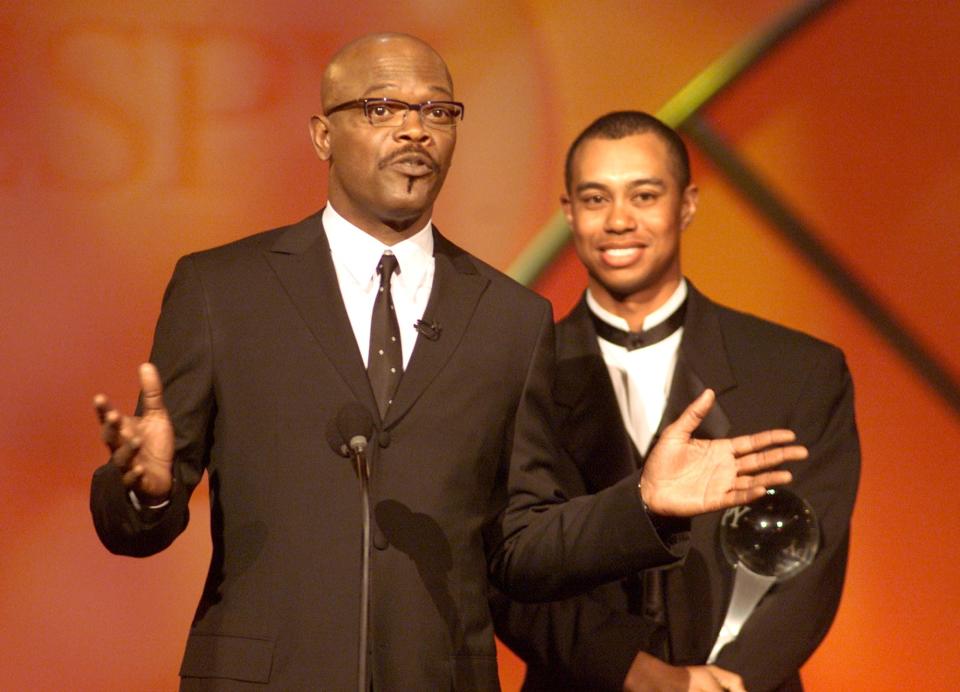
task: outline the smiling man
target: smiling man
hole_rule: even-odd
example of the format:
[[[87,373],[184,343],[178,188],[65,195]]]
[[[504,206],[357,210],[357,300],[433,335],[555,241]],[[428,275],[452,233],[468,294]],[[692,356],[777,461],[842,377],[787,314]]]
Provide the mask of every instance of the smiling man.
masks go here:
[[[328,203],[322,211],[297,223],[180,259],[165,295],[149,364],[141,367],[142,402],[137,417],[124,417],[101,395],[94,400],[112,459],[94,473],[91,507],[98,534],[110,551],[142,557],[163,550],[187,526],[189,497],[205,471],[210,481],[213,554],[180,669],[183,690],[485,690],[498,688],[493,629],[486,597],[489,580],[521,599],[557,596],[682,556],[684,533],[655,520],[658,515],[688,515],[744,501],[791,476],[768,467],[806,454],[785,429],[706,444],[688,435],[710,408],[711,394],[700,398],[671,429],[646,469],[596,497],[567,503],[559,482],[571,469],[556,445],[550,389],[555,374],[550,304],[449,242],[432,224],[433,204],[449,169],[463,112],[444,62],[430,46],[408,35],[380,34],[361,38],[337,52],[323,76],[323,113],[312,118],[310,129],[317,155],[329,164]],[[369,647],[361,634],[361,504],[358,480],[339,448],[357,436],[366,436],[373,526],[370,554]],[[149,606],[137,614],[149,628]]]
[[[690,549],[682,564],[635,574],[581,597],[543,606],[521,605],[496,596],[497,633],[529,663],[524,690],[655,690],[659,691],[800,690],[799,668],[824,637],[836,612],[844,579],[851,516],[858,480],[860,458],[850,376],[841,351],[822,341],[714,303],[685,279],[681,270],[681,237],[695,215],[699,191],[691,182],[687,150],[678,134],[650,114],[628,111],[605,114],[582,132],[568,150],[562,203],[579,257],[589,274],[585,297],[557,327],[558,380],[555,386],[562,443],[579,468],[567,494],[602,492],[645,465],[667,422],[705,387],[717,391],[717,404],[696,431],[701,438],[722,437],[761,427],[790,427],[810,450],[810,459],[792,467],[794,482],[788,487],[811,503],[821,523],[821,544],[813,565],[794,579],[775,586],[744,625],[737,639],[722,649],[714,665],[705,665],[722,623],[732,590],[733,570],[722,555],[718,541],[719,511],[693,518]]]

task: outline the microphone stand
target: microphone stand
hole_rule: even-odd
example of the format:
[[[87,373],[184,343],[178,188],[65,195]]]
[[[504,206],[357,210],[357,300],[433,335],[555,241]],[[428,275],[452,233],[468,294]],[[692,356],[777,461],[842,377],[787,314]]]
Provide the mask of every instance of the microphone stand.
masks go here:
[[[366,454],[369,439],[373,434],[373,422],[368,410],[358,403],[352,402],[342,407],[328,425],[327,432],[328,442],[335,453],[351,460],[361,485],[362,531],[361,582],[358,654],[358,692],[370,692],[367,678],[371,568],[370,567],[370,523],[371,525],[369,482],[370,477],[368,460]]]
[[[369,692],[367,684],[367,658],[369,619],[370,555],[370,512],[369,489],[369,471],[366,455],[367,439],[360,435],[350,438],[349,446],[354,458],[355,467],[361,483],[362,527],[362,550],[361,583],[358,658],[358,692]]]

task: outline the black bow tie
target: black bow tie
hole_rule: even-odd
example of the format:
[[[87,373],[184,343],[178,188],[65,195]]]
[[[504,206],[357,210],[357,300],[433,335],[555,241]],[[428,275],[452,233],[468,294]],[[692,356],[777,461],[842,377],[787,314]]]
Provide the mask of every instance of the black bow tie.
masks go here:
[[[684,301],[676,311],[667,319],[648,330],[637,332],[626,331],[613,326],[603,320],[590,310],[590,315],[596,332],[599,337],[607,341],[632,351],[639,348],[650,346],[667,338],[683,325],[686,311],[686,301]]]

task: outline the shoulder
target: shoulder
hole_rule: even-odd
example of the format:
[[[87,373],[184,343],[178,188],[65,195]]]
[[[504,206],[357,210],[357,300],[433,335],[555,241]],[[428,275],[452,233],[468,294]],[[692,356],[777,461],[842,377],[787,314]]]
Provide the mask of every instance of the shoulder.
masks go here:
[[[748,355],[754,359],[773,360],[781,367],[790,363],[784,358],[801,358],[805,360],[835,359],[844,357],[841,350],[837,346],[807,333],[752,314],[715,303],[711,303],[714,310],[727,348],[731,355]]]
[[[809,334],[745,312],[714,304],[714,323],[719,332],[719,339],[704,338],[696,346],[699,358],[709,358],[703,352],[707,346],[722,350],[734,385],[718,394],[720,402],[738,432],[751,432],[757,428],[784,427],[793,429],[805,444],[812,444],[821,437],[824,428],[840,411],[840,419],[851,418],[853,384],[843,352],[834,345]]]
[[[718,303],[705,296],[691,284],[681,351],[702,369],[716,373],[727,367],[741,390],[752,386],[779,389],[789,396],[788,391],[807,386],[811,379],[827,381],[844,379],[846,364],[842,351],[834,345],[802,331]]]
[[[248,257],[259,256],[264,252],[279,248],[285,251],[295,252],[306,248],[323,235],[319,212],[294,223],[255,233],[225,244],[186,255],[181,261],[185,260],[207,266],[241,260]]]
[[[715,316],[727,362],[737,386],[723,394],[724,405],[740,419],[756,423],[758,415],[771,417],[761,421],[769,426],[773,424],[796,428],[798,415],[819,421],[825,420],[832,408],[852,387],[849,370],[843,352],[834,345],[806,333],[742,311],[715,304]]]
[[[585,297],[581,296],[577,303],[561,318],[557,322],[557,327],[558,333],[570,331],[579,331],[586,325],[591,322],[590,311],[586,303]]]
[[[435,254],[447,256],[458,271],[464,274],[474,274],[486,282],[485,299],[496,303],[497,308],[505,314],[509,314],[518,311],[526,313],[549,313],[552,322],[552,309],[549,301],[504,273],[454,243],[438,232],[435,232]]]

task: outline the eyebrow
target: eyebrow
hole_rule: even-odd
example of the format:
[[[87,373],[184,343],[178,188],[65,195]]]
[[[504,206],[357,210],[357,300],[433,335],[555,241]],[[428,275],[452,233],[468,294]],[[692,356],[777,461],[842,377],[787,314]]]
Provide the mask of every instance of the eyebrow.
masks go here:
[[[649,178],[641,178],[630,181],[628,185],[628,189],[633,189],[639,187],[651,185],[663,189],[667,187],[663,179],[656,177]],[[583,191],[595,189],[608,190],[608,186],[602,183],[593,181],[585,181],[575,186],[575,192],[579,193]]]

